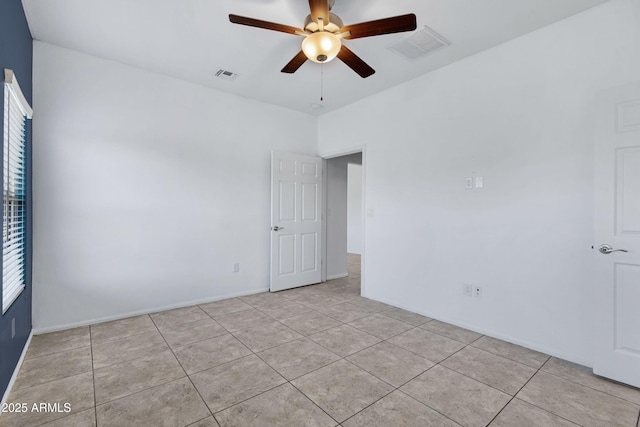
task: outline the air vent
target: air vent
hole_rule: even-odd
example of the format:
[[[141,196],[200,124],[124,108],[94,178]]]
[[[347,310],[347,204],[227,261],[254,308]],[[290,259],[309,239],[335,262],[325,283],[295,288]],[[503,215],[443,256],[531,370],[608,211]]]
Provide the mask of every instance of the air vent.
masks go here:
[[[215,74],[215,76],[223,80],[229,81],[233,81],[237,79],[240,75],[227,70],[221,69],[219,69]]]
[[[422,28],[403,38],[399,41],[388,47],[392,51],[411,61],[417,60],[442,48],[451,45],[448,41],[427,26]]]

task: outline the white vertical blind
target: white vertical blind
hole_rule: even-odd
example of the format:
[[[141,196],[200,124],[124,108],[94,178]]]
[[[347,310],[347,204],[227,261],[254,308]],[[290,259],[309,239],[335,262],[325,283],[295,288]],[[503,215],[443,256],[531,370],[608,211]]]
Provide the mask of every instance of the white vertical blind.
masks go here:
[[[25,157],[26,139],[26,120],[31,117],[31,111],[11,71],[5,70],[4,98],[3,155],[3,257],[2,280],[2,310],[3,314],[17,298],[25,287],[25,244],[26,222],[26,161]]]

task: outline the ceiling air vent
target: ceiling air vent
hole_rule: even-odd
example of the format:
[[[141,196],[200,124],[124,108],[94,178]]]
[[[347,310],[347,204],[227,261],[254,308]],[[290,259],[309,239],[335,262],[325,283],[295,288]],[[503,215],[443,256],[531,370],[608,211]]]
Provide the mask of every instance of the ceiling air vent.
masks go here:
[[[448,41],[427,26],[426,26],[405,37],[387,48],[411,61],[417,60],[442,48],[451,45]]]
[[[215,74],[215,76],[223,80],[229,81],[233,81],[237,79],[240,75],[227,70],[221,69],[219,69]]]

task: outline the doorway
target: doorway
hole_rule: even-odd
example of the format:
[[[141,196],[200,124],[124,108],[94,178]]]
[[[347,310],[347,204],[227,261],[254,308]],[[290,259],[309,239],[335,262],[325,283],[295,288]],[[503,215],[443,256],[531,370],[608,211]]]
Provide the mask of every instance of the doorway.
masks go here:
[[[352,286],[356,281],[360,284],[361,292],[364,285],[362,271],[364,251],[364,224],[363,217],[364,195],[364,181],[363,152],[356,152],[325,159],[325,221],[323,278],[327,281],[348,281]]]

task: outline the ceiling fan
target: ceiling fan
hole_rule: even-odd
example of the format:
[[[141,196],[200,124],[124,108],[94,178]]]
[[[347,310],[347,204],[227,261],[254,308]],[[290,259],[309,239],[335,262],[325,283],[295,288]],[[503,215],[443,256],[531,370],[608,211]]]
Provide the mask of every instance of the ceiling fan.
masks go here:
[[[281,71],[285,73],[295,73],[308,59],[317,63],[324,63],[330,61],[336,57],[365,79],[376,72],[366,63],[343,44],[342,39],[353,39],[409,31],[416,30],[416,14],[408,14],[349,25],[344,25],[340,17],[330,12],[336,0],[309,0],[311,14],[306,17],[303,29],[261,20],[230,14],[229,18],[232,23],[256,27],[305,37],[302,43],[302,49]]]

